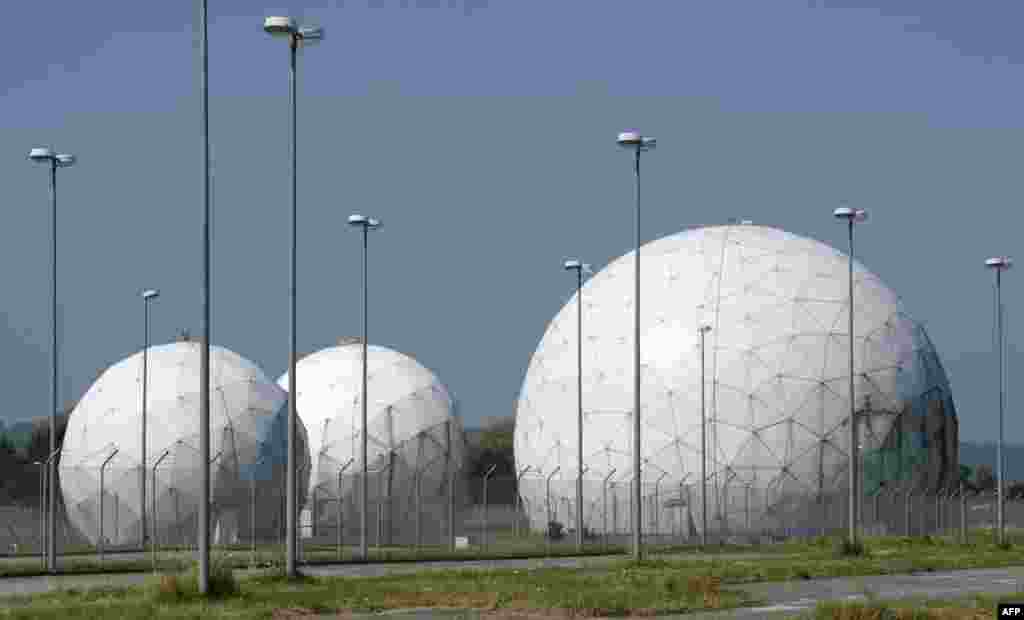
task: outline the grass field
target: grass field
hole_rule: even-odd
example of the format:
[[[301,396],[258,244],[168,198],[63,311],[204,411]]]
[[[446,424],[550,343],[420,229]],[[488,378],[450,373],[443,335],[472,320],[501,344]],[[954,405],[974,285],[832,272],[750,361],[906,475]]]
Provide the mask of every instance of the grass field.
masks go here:
[[[142,588],[117,588],[83,592],[69,591],[5,599],[0,618],[88,618],[92,620],[142,618],[272,618],[276,610],[291,609],[312,613],[345,610],[377,610],[416,607],[448,607],[485,609],[564,610],[579,615],[620,615],[626,613],[683,612],[756,603],[729,585],[764,581],[781,581],[828,577],[888,574],[917,571],[1024,565],[1024,547],[1001,548],[984,540],[964,546],[944,539],[868,539],[865,554],[847,555],[837,541],[826,539],[773,546],[773,551],[755,559],[738,557],[732,551],[695,557],[688,549],[668,549],[639,563],[624,559],[588,559],[580,569],[554,568],[509,570],[435,570],[368,578],[355,577],[307,578],[291,582],[269,573],[236,582],[231,571],[233,555],[217,554],[212,586],[219,596],[205,601],[196,594],[194,578],[187,575],[155,576],[149,586]],[[860,611],[839,611],[831,603],[820,608],[826,616],[850,620],[896,618],[891,615],[858,615]]]

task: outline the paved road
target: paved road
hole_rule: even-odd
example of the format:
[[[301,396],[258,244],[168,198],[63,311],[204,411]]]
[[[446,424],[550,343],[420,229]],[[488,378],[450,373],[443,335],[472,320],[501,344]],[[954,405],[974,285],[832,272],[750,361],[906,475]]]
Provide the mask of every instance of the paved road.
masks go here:
[[[341,576],[368,577],[415,572],[423,570],[527,568],[560,567],[575,568],[625,560],[625,555],[611,556],[593,556],[581,558],[537,558],[529,559],[438,561],[389,563],[306,565],[301,567],[302,572],[315,576]],[[90,588],[139,585],[145,582],[153,573],[120,573],[97,575],[68,575],[0,578],[0,595],[30,594],[69,588],[86,589]],[[763,554],[754,553],[716,554],[695,554],[676,555],[672,558],[713,560],[725,557],[737,560],[750,560],[760,558]],[[243,569],[235,572],[241,577],[262,572]]]

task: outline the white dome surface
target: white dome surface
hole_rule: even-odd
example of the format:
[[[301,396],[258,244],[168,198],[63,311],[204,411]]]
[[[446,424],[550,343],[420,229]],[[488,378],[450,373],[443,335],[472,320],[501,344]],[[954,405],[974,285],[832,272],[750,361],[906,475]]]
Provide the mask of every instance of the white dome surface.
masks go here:
[[[441,498],[447,483],[447,472],[459,470],[463,456],[461,424],[457,416],[455,402],[447,389],[432,372],[410,357],[385,347],[370,345],[367,349],[367,412],[368,462],[371,504],[376,504],[380,497],[391,497],[389,516],[408,513],[398,505],[412,507],[413,478],[419,477],[422,497]],[[326,505],[339,497],[339,475],[345,465],[341,495],[346,503],[344,522],[346,529],[358,525],[357,484],[361,461],[362,395],[362,345],[348,340],[342,345],[321,350],[298,360],[296,407],[308,431],[310,456],[313,467],[311,495],[315,493],[319,502],[317,524],[336,528],[336,509]],[[393,537],[409,529],[398,524],[399,517],[388,516],[387,534]],[[288,372],[277,381],[283,389],[288,389]]]
[[[259,489],[257,531],[272,537],[281,516],[281,500],[286,438],[287,394],[270,381],[256,365],[222,347],[210,346],[210,420],[211,492],[215,540],[223,543],[239,539],[241,528],[248,537],[250,482],[254,476]],[[113,543],[134,543],[141,539],[140,508],[141,412],[143,355],[141,351],[107,369],[88,390],[70,416],[60,458],[61,488],[71,521],[94,544],[99,538],[100,467],[109,455],[118,450],[104,470],[104,538]],[[146,498],[150,529],[163,541],[185,541],[194,538],[200,486],[199,451],[199,399],[200,349],[198,341],[155,346],[148,349]],[[307,454],[303,429],[299,424],[299,464]]]
[[[734,527],[745,520],[745,502],[750,500],[755,522],[792,499],[836,492],[846,484],[849,440],[848,258],[822,243],[769,227],[740,225],[693,229],[648,243],[641,250],[641,432],[645,505],[643,527],[664,533],[699,523],[701,455],[701,357],[699,327],[706,324],[705,377],[708,448],[709,527]],[[881,479],[902,478],[933,487],[948,482],[956,467],[956,422],[948,381],[925,331],[906,315],[899,298],[858,262],[854,263],[855,408],[863,414],[860,441],[867,455],[865,490],[870,493]],[[631,251],[594,276],[583,288],[583,371],[585,527],[604,529],[603,481],[614,467],[608,507],[608,530],[629,527],[628,486],[632,478],[634,257]],[[577,308],[575,294],[550,323],[532,359],[520,393],[515,430],[516,469],[531,467],[521,486],[533,528],[543,528],[549,519],[572,525],[575,518],[558,511],[562,502],[575,503],[577,444]],[[919,455],[896,464],[876,456],[896,450],[897,445]],[[553,479],[549,511],[544,479],[560,467]],[[683,503],[696,507],[684,518],[679,507]],[[933,456],[923,469],[921,449]]]

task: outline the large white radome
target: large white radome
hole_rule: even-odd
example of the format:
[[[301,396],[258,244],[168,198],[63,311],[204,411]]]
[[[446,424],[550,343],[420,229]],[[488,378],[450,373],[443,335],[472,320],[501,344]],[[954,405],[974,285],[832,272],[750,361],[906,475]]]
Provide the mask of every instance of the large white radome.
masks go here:
[[[210,346],[210,420],[211,490],[214,542],[230,542],[248,538],[250,526],[250,485],[253,475],[258,485],[256,535],[273,538],[280,527],[286,440],[286,393],[269,380],[256,365],[221,347]],[[142,356],[141,351],[107,369],[88,390],[70,416],[60,456],[60,484],[70,520],[93,544],[99,539],[100,466],[116,447],[117,452],[104,471],[104,538],[115,544],[131,544],[140,541],[140,495]],[[150,532],[155,532],[160,542],[194,541],[200,488],[199,447],[199,390],[200,350],[198,342],[178,342],[148,349],[147,438],[146,482]],[[299,458],[306,455],[304,427],[299,426]],[[165,452],[169,455],[158,465],[154,489],[153,468]]]
[[[369,493],[372,534],[381,497],[392,498],[383,510],[382,533],[393,541],[413,533],[414,527],[402,521],[414,512],[414,481],[419,478],[423,521],[424,538],[439,536],[449,471],[458,471],[462,460],[462,430],[453,397],[433,373],[412,358],[388,348],[370,345],[367,352],[367,396]],[[296,407],[309,433],[309,450],[313,468],[311,496],[315,494],[318,530],[336,532],[339,473],[350,462],[341,479],[340,494],[344,503],[343,526],[356,536],[359,522],[358,493],[362,424],[362,344],[349,340],[338,346],[316,352],[298,361]],[[288,388],[287,372],[277,382],[284,389]]]
[[[845,484],[849,443],[848,258],[822,243],[768,227],[740,225],[694,229],[651,242],[641,248],[641,403],[644,529],[667,532],[689,524],[682,502],[695,508],[690,513],[699,528],[701,426],[699,325],[710,325],[706,348],[710,528],[744,528],[748,500],[754,527],[803,498],[839,493]],[[907,316],[898,297],[860,264],[854,263],[856,409],[864,414],[861,443],[866,455],[866,492],[873,492],[881,479],[933,490],[954,479],[957,461],[955,410],[945,373],[924,330]],[[585,526],[601,531],[605,514],[601,479],[615,467],[607,506],[608,530],[629,528],[628,484],[632,478],[634,257],[632,252],[616,260],[590,280],[583,289],[583,406],[584,410]],[[539,529],[548,518],[571,524],[575,501],[577,380],[577,309],[575,295],[550,323],[532,359],[520,393],[515,431],[516,468],[532,467],[521,487],[532,524]],[[549,505],[543,481],[557,466]]]

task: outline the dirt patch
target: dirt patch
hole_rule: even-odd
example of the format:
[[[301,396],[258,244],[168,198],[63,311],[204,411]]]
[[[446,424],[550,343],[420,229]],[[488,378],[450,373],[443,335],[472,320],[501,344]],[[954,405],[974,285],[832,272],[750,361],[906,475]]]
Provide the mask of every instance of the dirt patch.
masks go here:
[[[283,608],[274,610],[272,617],[275,620],[289,620],[314,617],[323,617],[324,613],[307,608],[296,607],[292,608]],[[340,612],[336,615],[331,615],[331,617],[344,618],[350,618],[352,613],[346,612]]]
[[[412,591],[410,592],[394,592],[386,594],[384,600],[384,606],[391,609],[410,608],[454,608],[495,609],[497,605],[497,594],[490,592],[446,592]]]

